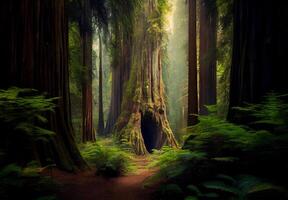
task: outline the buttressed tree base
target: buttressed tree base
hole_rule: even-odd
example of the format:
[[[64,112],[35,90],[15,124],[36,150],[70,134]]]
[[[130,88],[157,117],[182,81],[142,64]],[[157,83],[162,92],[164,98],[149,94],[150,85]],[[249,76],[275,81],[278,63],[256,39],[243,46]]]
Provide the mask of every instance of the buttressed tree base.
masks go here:
[[[155,149],[159,149],[165,144],[174,147],[178,146],[172,131],[168,122],[164,94],[164,90],[162,74],[163,61],[165,50],[163,46],[164,28],[164,24],[161,24],[161,17],[165,14],[165,10],[160,10],[165,8],[161,8],[157,1],[149,1],[144,2],[142,7],[136,10],[137,14],[136,13],[132,44],[131,66],[129,80],[125,83],[124,95],[121,112],[115,127],[115,133],[118,139],[122,142],[128,143],[137,154],[145,154]],[[153,16],[155,20],[153,22]]]

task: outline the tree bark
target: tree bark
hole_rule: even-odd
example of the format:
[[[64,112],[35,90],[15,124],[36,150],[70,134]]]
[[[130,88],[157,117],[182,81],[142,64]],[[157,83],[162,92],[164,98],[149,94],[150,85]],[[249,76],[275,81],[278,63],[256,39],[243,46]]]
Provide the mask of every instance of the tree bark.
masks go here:
[[[47,143],[37,145],[37,149],[36,153],[44,165],[51,160],[56,163],[59,168],[69,170],[73,170],[77,167],[83,168],[85,164],[78,150],[72,134],[72,126],[71,121],[68,72],[68,25],[65,10],[65,0],[44,0],[38,1],[26,0],[20,1],[12,0],[1,4],[0,20],[1,26],[6,28],[1,29],[1,46],[3,54],[1,53],[1,60],[2,66],[0,76],[0,87],[4,89],[13,86],[32,88],[38,89],[41,92],[47,92],[48,96],[53,97],[58,97],[56,111],[48,116],[49,121],[48,128],[55,132],[56,136]]]
[[[207,106],[216,104],[216,81],[217,83],[216,76],[216,51],[217,29],[217,11],[216,2],[213,0],[201,0],[200,3],[200,64],[199,99],[200,114],[208,114]]]
[[[92,12],[90,4],[90,0],[83,0],[83,6],[82,15],[80,31],[82,43],[82,63],[83,67],[82,82],[82,121],[82,126],[83,130],[82,134],[82,141],[85,142],[91,141],[95,141],[95,135],[93,131],[93,116],[92,112],[93,110],[92,79]]]
[[[132,40],[131,67],[129,79],[125,84],[121,113],[117,121],[115,128],[115,132],[118,139],[120,142],[127,144],[138,154],[145,154],[152,151],[152,149],[159,149],[165,144],[174,147],[178,146],[168,122],[167,118],[162,75],[162,61],[164,54],[164,50],[161,44],[161,38],[152,34],[147,31],[149,27],[149,20],[155,13],[156,5],[156,1],[147,0],[149,1],[143,2],[143,6],[140,11],[136,14]]]
[[[230,100],[228,119],[234,120],[236,114],[232,107],[242,106],[246,103],[259,103],[264,95],[272,91],[282,93],[286,93],[288,89],[287,78],[288,69],[286,65],[286,60],[288,48],[288,44],[287,33],[288,33],[287,18],[288,14],[283,3],[275,2],[277,3],[266,2],[258,0],[253,1],[243,0],[234,0],[234,21],[233,50],[231,71]]]
[[[101,135],[103,135],[104,129],[104,121],[103,104],[103,90],[103,66],[102,59],[103,55],[102,54],[103,50],[102,43],[101,34],[99,31],[99,110],[98,127],[98,133]]]
[[[121,27],[121,23],[116,22],[113,26],[114,26],[113,31],[115,35],[115,54],[113,58],[112,69],[112,81],[111,100],[108,118],[106,124],[104,134],[107,135],[112,133],[117,120],[121,113],[121,108],[123,97],[124,85],[129,78],[131,61],[131,51],[132,41],[131,34],[125,32],[125,28]]]
[[[189,27],[189,35],[188,39],[189,45],[188,49],[189,53],[188,63],[189,65],[188,80],[188,120],[187,125],[190,126],[197,124],[198,120],[197,113],[198,115],[198,88],[197,67],[197,46],[196,39],[197,41],[196,20],[196,0],[189,0],[189,21],[188,19]]]

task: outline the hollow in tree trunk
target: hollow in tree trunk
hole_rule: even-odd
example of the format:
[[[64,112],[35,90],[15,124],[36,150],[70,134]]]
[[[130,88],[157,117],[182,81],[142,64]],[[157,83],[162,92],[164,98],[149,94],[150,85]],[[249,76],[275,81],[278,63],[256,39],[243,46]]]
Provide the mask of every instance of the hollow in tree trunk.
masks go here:
[[[145,2],[139,13],[137,13],[134,26],[131,60],[131,67],[129,79],[125,84],[121,113],[117,121],[115,128],[115,133],[119,141],[126,143],[138,154],[145,154],[152,151],[152,149],[159,149],[165,144],[174,147],[178,146],[167,119],[162,74],[162,61],[164,54],[161,37],[159,34],[148,31],[150,21],[148,20],[155,14],[156,4],[158,2],[149,0]]]

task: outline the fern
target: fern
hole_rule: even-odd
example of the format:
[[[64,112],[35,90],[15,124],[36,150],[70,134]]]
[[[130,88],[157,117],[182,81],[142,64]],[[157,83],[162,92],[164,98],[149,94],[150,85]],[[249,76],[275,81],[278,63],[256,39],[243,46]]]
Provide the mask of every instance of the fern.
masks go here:
[[[133,166],[132,161],[132,155],[130,152],[126,151],[114,144],[110,142],[105,141],[101,140],[103,141],[99,141],[96,143],[89,143],[82,146],[80,146],[81,153],[84,159],[91,165],[92,165],[96,166],[97,170],[97,174],[110,177],[123,175],[134,170],[135,167]]]
[[[192,152],[188,150],[177,149],[165,146],[160,150],[154,150],[154,151],[151,157],[152,162],[149,165],[149,167],[154,168],[159,168],[159,171],[154,175],[148,178],[145,183],[146,186],[149,185],[153,184],[164,179],[173,179],[183,174],[188,170],[192,168],[194,164],[203,160],[205,160],[205,153],[197,152]]]
[[[218,175],[217,177],[216,175],[216,180],[204,182],[203,185],[205,188],[210,190],[228,194],[228,196],[235,197],[240,200],[244,200],[248,199],[248,196],[253,194],[256,193],[260,194],[265,192],[266,191],[270,190],[274,191],[275,195],[277,193],[283,193],[284,191],[283,189],[270,183],[264,181],[256,177],[249,175],[244,175],[233,177],[232,177],[225,175]]]
[[[0,90],[0,122],[2,122],[6,130],[6,134],[12,134],[15,132],[20,132],[27,135],[32,138],[37,139],[53,135],[53,132],[43,128],[43,124],[47,123],[47,118],[43,115],[48,112],[52,112],[55,108],[55,104],[53,103],[56,98],[47,99],[42,95],[38,95],[36,90],[30,89],[22,89],[13,87],[7,90]]]

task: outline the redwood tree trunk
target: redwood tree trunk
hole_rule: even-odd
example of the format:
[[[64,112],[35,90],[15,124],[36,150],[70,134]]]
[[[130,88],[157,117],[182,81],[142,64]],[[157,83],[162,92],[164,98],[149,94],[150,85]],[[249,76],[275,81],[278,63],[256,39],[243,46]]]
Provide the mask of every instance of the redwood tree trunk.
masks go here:
[[[6,28],[1,29],[1,49],[2,47],[1,59],[0,88],[6,88],[13,86],[35,88],[42,92],[46,92],[51,97],[61,97],[56,103],[58,105],[54,113],[48,116],[50,129],[56,132],[56,136],[50,141],[37,146],[37,154],[39,154],[40,161],[44,164],[49,160],[56,163],[58,167],[68,170],[72,170],[76,167],[83,167],[85,164],[78,150],[73,137],[70,113],[70,105],[68,73],[68,28],[67,19],[65,13],[65,0],[43,0],[39,1],[25,0],[20,1],[12,0],[1,4],[0,20],[1,26]]]
[[[287,93],[288,88],[287,79],[287,74],[288,70],[287,65],[287,61],[288,41],[287,36],[288,32],[287,19],[288,14],[286,10],[283,2],[269,2],[257,0],[253,1],[243,0],[234,0],[234,20],[233,24],[234,28],[233,34],[233,50],[231,72],[230,97],[230,101],[228,117],[230,120],[234,120],[235,115],[233,107],[242,106],[245,102],[252,103],[259,103],[264,95],[271,91],[283,93]]]
[[[93,117],[92,113],[93,109],[92,82],[92,12],[90,4],[90,0],[83,0],[83,6],[82,17],[80,31],[82,43],[82,63],[83,67],[82,82],[82,121],[82,126],[83,130],[82,134],[82,141],[85,142],[91,141],[95,141],[95,136],[93,130]]]
[[[189,64],[188,81],[188,126],[191,126],[197,124],[198,120],[197,116],[198,112],[198,88],[197,67],[197,46],[196,39],[197,41],[196,20],[196,0],[189,0],[189,36],[188,40],[189,44],[189,50],[188,48],[189,53],[188,64]]]
[[[117,121],[115,129],[116,135],[120,141],[130,146],[138,154],[145,154],[152,151],[152,149],[159,149],[165,144],[174,147],[178,146],[167,119],[162,74],[162,61],[164,54],[161,37],[156,32],[156,35],[148,31],[149,25],[149,19],[155,15],[155,12],[157,1],[148,0],[148,1],[143,2],[143,6],[140,11],[136,14],[132,40],[131,63],[131,67],[129,79],[125,84],[126,88],[121,91],[124,91],[121,114]]]
[[[200,77],[199,75],[200,80],[199,96],[199,100],[200,114],[208,114],[208,109],[207,111],[206,105],[215,105],[216,103],[216,72],[216,52],[217,26],[216,21],[217,23],[217,12],[216,1],[212,0],[200,0]]]
[[[103,57],[102,53],[103,51],[101,35],[99,32],[99,110],[98,127],[98,133],[101,135],[103,135],[104,129],[104,121],[103,104],[103,72],[102,68],[103,69],[102,57]]]

